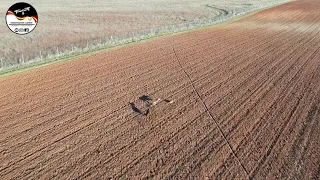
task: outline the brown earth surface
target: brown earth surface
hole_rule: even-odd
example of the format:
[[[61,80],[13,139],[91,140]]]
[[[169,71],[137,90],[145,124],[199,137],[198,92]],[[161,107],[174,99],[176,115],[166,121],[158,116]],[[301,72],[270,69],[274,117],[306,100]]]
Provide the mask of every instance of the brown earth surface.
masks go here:
[[[103,51],[79,57],[72,61],[66,61],[0,78],[0,179],[85,179],[109,178],[120,179],[134,178],[215,179],[248,179],[319,179],[320,172],[320,3],[316,0],[301,0],[275,7],[224,25],[165,37],[109,51]],[[166,100],[150,106],[148,115],[143,115],[148,111],[147,104],[159,99]]]

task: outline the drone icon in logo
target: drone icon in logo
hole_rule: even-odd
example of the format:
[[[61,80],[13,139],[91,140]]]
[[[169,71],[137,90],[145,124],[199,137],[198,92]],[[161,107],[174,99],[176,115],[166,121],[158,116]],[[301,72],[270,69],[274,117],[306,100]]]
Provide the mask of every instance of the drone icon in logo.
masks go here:
[[[30,7],[26,7],[23,9],[18,9],[14,11],[16,15],[17,14],[20,12],[21,12],[23,16],[25,11],[30,11]]]

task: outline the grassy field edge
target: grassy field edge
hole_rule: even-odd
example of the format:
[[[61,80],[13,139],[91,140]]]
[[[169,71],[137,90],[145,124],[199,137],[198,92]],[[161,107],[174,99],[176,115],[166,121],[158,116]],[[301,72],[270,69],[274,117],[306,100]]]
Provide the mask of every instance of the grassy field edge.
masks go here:
[[[172,36],[177,34],[195,31],[203,29],[211,28],[233,22],[240,19],[254,14],[263,10],[269,9],[278,6],[291,2],[293,0],[289,0],[270,6],[259,9],[253,11],[247,12],[239,16],[234,16],[230,18],[214,24],[206,25],[201,25],[197,27],[190,29],[184,29],[178,30],[174,32],[170,32],[159,34],[152,35],[141,38],[134,40],[133,36],[131,41],[124,40],[124,42],[110,46],[110,44],[106,45],[93,45],[91,49],[86,50],[72,54],[72,52],[68,55],[64,55],[62,56],[44,59],[39,61],[35,61],[11,67],[3,67],[0,71],[0,77],[4,77],[23,72],[29,70],[38,68],[61,62],[73,60],[77,58],[89,55],[100,51],[111,50],[127,46],[133,45],[137,43],[140,43],[152,40],[156,38],[167,36]]]

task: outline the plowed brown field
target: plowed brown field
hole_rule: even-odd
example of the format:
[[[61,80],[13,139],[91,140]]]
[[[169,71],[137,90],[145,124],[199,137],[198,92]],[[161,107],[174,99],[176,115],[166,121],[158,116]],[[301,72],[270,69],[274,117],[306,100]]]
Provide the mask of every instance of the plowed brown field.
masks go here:
[[[221,26],[183,33],[108,51],[102,51],[76,58],[76,60],[59,63],[0,78],[0,179],[39,179],[113,178],[118,179],[134,178],[229,179],[233,178],[274,179],[319,179],[320,173],[320,6],[319,0],[301,0],[278,6]],[[144,95],[154,100],[159,98],[167,100],[150,107],[148,116],[143,114],[147,109],[146,104],[139,98]]]

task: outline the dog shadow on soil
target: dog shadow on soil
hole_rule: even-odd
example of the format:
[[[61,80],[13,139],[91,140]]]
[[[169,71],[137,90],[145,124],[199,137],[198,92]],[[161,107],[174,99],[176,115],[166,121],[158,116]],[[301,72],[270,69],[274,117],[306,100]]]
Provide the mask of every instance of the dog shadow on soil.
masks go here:
[[[133,111],[140,114],[145,114],[143,113],[142,112],[139,108],[136,107],[135,103],[131,102],[129,103]]]

